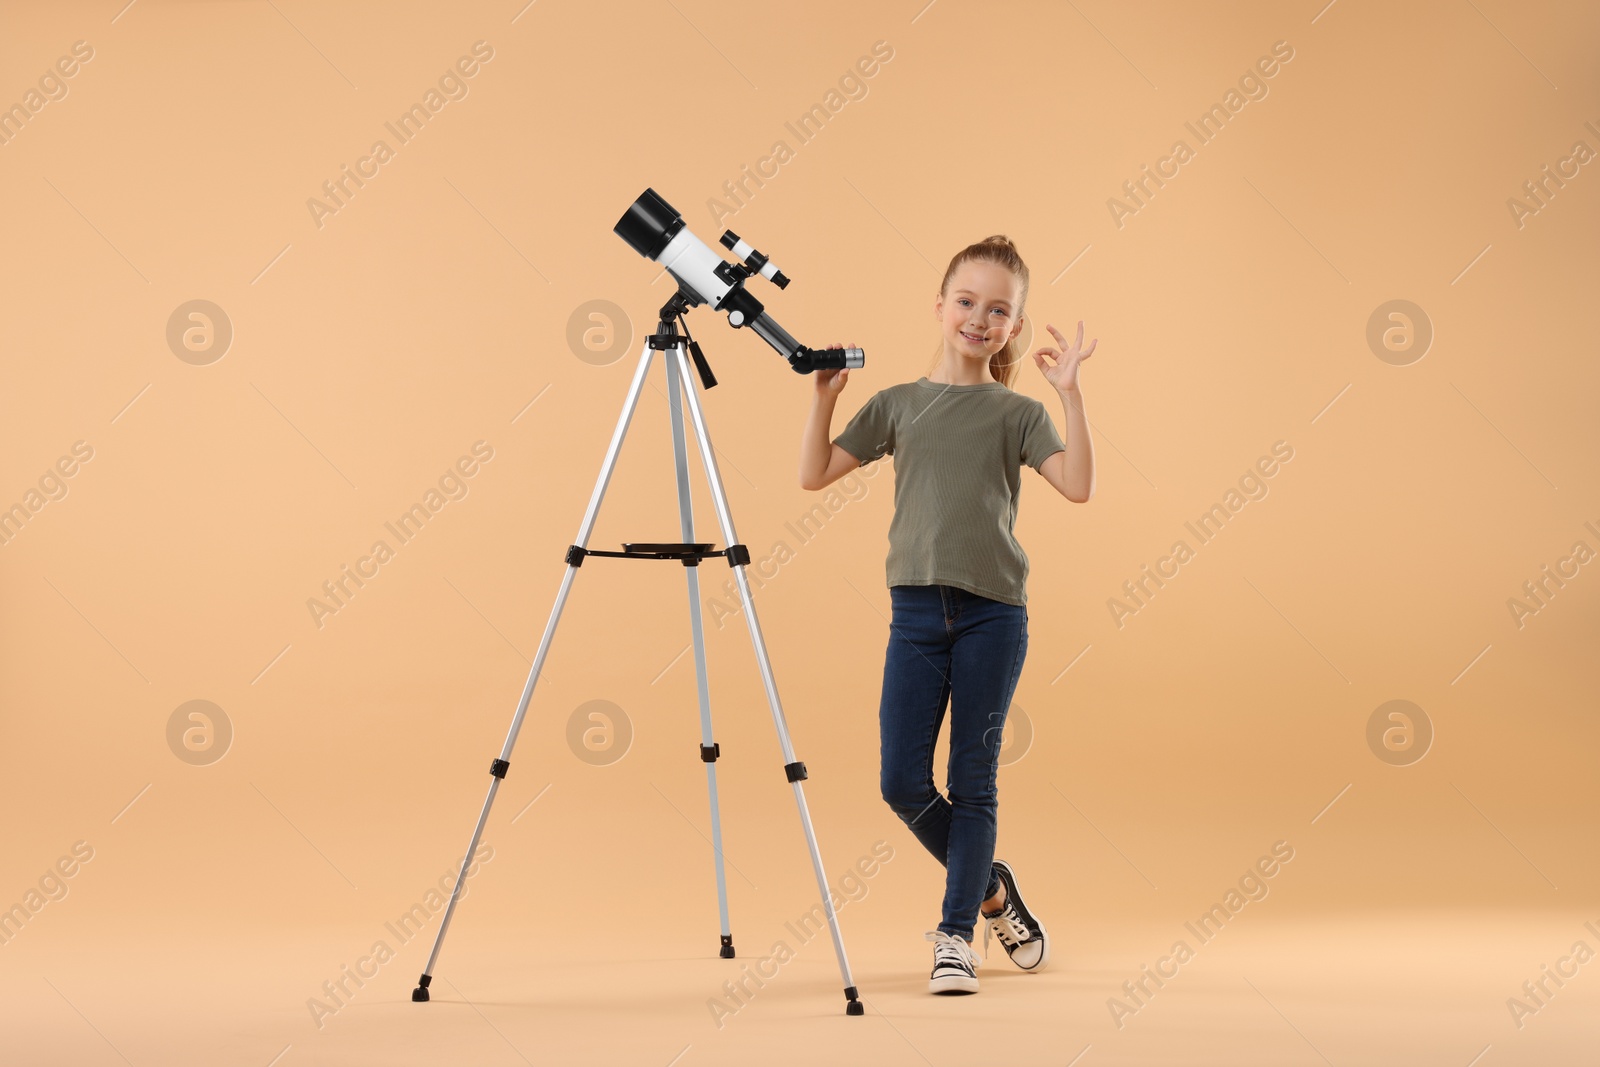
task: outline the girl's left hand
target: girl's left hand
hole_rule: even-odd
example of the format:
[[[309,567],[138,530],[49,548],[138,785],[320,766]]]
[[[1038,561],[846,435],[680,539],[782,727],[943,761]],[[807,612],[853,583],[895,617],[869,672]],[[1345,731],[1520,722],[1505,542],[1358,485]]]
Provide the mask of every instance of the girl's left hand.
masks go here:
[[[1046,324],[1047,328],[1061,346],[1060,350],[1048,346],[1034,352],[1034,361],[1051,385],[1063,394],[1076,392],[1078,388],[1078,370],[1080,363],[1091,356],[1097,344],[1097,338],[1092,339],[1087,350],[1082,348],[1083,336],[1083,322],[1079,319],[1076,341],[1069,345],[1063,335],[1052,325]],[[1054,361],[1054,365],[1044,362],[1047,354]]]

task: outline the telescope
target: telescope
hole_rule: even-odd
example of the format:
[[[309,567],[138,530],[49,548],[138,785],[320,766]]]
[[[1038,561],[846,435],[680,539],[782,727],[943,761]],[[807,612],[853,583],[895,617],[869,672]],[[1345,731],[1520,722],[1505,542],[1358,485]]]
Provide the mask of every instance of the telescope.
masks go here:
[[[701,726],[698,756],[706,771],[711,820],[711,857],[714,863],[720,922],[719,959],[735,959],[722,845],[716,766],[721,748],[713,733],[699,583],[700,563],[713,557],[725,557],[731,570],[762,677],[783,760],[782,772],[795,800],[843,981],[847,1016],[863,1016],[864,1006],[853,978],[802,785],[809,776],[790,739],[746,572],[752,558],[748,546],[738,540],[699,394],[688,372],[691,358],[706,390],[717,384],[708,363],[688,332],[686,312],[702,302],[727,312],[734,327],[750,326],[799,372],[863,366],[864,354],[857,348],[816,351],[797,344],[744,289],[744,281],[757,273],[782,288],[790,281],[767,257],[729,231],[721,240],[741,261],[728,262],[688,231],[680,214],[648,188],[613,229],[645,258],[663,265],[679,285],[662,307],[655,332],[644,338],[639,361],[576,539],[564,550],[565,573],[499,756],[490,765],[491,782],[412,1001],[428,1002],[433,973],[498,790],[508,772],[512,754],[576,573],[589,557],[679,561],[687,583]],[[681,542],[623,542],[621,552],[588,548],[588,543],[626,436],[657,354],[665,364]],[[719,549],[696,538],[688,460],[690,428],[704,466],[707,485],[726,547]]]
[[[720,243],[741,260],[731,263],[692,233],[679,213],[652,189],[647,187],[617,223],[613,231],[644,258],[660,264],[675,279],[690,308],[702,303],[717,311],[726,311],[731,326],[750,328],[782,356],[798,374],[823,369],[863,367],[864,350],[857,348],[815,350],[802,345],[766,312],[763,305],[744,286],[745,279],[759,275],[783,290],[791,281],[769,259],[730,230],[724,232]]]

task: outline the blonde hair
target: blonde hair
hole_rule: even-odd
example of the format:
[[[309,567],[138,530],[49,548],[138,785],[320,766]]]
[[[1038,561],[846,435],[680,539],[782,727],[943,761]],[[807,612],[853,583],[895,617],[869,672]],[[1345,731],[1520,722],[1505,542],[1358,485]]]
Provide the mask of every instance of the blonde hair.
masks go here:
[[[1029,271],[1010,238],[1001,233],[965,247],[951,259],[940,286],[940,296],[946,295],[951,279],[961,264],[970,260],[995,263],[1011,271],[1016,277],[1020,286],[1020,301],[1013,318],[1020,318],[1027,299],[1029,284]],[[1009,388],[1023,354],[1017,350],[1016,340],[1008,338],[1004,346],[990,357],[989,367],[992,377]],[[943,351],[942,341],[929,368],[934,370]]]

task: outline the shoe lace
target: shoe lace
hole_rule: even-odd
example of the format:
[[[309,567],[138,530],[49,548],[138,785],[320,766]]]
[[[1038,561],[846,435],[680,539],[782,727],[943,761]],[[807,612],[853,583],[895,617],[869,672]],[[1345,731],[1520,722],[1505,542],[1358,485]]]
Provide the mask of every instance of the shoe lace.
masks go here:
[[[998,938],[1008,948],[1017,946],[1029,938],[1030,933],[1027,927],[1022,921],[1012,902],[1008,899],[1001,913],[994,916],[986,916],[984,945],[987,953],[991,934]]]
[[[975,968],[981,964],[982,959],[965,939],[939,930],[926,931],[925,940],[935,942],[935,957],[936,963],[947,958],[953,962],[965,962]]]

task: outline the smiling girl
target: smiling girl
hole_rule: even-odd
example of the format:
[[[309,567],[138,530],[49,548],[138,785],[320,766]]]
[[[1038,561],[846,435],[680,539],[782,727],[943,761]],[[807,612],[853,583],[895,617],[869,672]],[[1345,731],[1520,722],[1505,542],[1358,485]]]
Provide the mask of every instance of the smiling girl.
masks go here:
[[[875,392],[830,445],[832,412],[850,371],[816,371],[814,403],[803,435],[800,466],[801,488],[818,490],[886,454],[894,456],[895,491],[886,570],[892,610],[880,706],[881,796],[946,871],[941,920],[925,937],[935,943],[931,993],[970,993],[978,990],[972,938],[980,907],[990,935],[998,937],[1013,963],[1027,971],[1042,970],[1049,958],[1049,935],[1024,901],[1011,865],[994,857],[997,829],[997,776],[1004,724],[1027,651],[1027,557],[1014,535],[1023,463],[1036,470],[1053,489],[1077,504],[1093,498],[1095,462],[1079,384],[1079,365],[1094,352],[1095,340],[1084,350],[1082,321],[1072,344],[1047,324],[1060,347],[1042,347],[1031,359],[1062,402],[1066,431],[1064,442],[1043,403],[1009,388],[1022,354],[1016,350],[1028,291],[1029,273],[1011,240],[998,234],[963,249],[950,261],[932,308],[942,334],[940,362],[927,376]],[[946,799],[933,785],[934,750],[948,703],[952,715]]]

